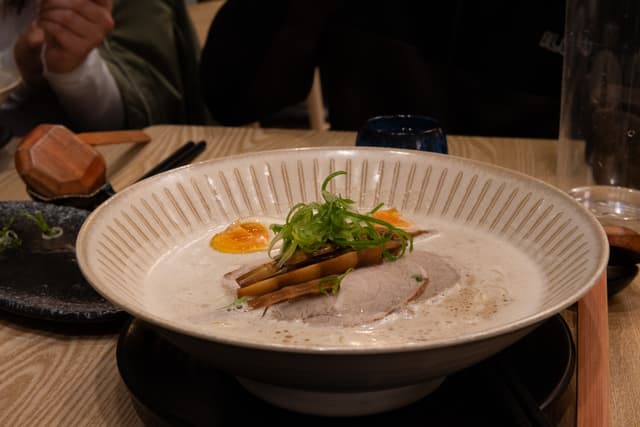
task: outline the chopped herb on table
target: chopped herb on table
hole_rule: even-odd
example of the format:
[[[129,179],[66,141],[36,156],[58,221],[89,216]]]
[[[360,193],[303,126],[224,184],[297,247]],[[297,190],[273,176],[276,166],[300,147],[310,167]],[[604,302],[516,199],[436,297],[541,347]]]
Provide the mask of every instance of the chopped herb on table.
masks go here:
[[[15,216],[9,219],[3,226],[0,230],[0,253],[7,249],[18,247],[22,244],[21,240],[17,235],[11,228],[15,219]]]
[[[36,211],[32,214],[28,212],[23,212],[23,216],[27,218],[36,224],[40,230],[42,234],[42,238],[47,240],[54,239],[60,237],[63,233],[62,227],[56,226],[50,226],[45,219],[41,211]]]

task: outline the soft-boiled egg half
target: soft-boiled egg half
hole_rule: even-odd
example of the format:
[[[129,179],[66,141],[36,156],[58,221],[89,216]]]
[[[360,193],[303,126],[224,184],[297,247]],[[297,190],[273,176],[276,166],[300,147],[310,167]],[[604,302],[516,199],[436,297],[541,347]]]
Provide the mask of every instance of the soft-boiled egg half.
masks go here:
[[[267,226],[260,221],[251,219],[245,220],[238,220],[229,225],[227,228],[213,236],[210,242],[210,246],[214,249],[221,252],[238,254],[256,252],[266,250],[270,244],[271,235]]]
[[[395,227],[404,228],[411,226],[412,224],[401,216],[400,212],[395,208],[391,208],[389,209],[376,211],[376,212],[372,214],[373,217],[387,222]]]
[[[258,218],[243,218],[235,221],[229,225],[222,231],[215,234],[210,241],[210,246],[215,250],[225,253],[239,254],[257,252],[265,250],[269,247],[270,241],[273,236],[266,223],[272,223],[277,221],[269,221]],[[395,207],[390,209],[382,210],[376,212],[371,216],[387,222],[394,226],[401,228],[411,227],[411,223],[401,216],[400,212]]]

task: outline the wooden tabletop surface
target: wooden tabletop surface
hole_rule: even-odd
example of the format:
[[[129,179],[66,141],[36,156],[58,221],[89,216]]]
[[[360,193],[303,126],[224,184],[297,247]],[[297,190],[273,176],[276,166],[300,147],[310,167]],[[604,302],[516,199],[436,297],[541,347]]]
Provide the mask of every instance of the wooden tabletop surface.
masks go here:
[[[193,23],[196,34],[201,45],[204,45],[210,25],[220,8],[224,4],[224,0],[217,0],[213,1],[209,1],[201,3],[188,4],[188,12]]]
[[[142,424],[133,407],[128,390],[121,380],[116,366],[115,353],[117,332],[85,333],[27,321],[0,312],[0,426],[49,425],[137,426]],[[206,140],[209,145],[198,161],[234,154],[263,150],[309,146],[338,146],[353,145],[355,133],[340,132],[243,128],[158,126],[147,129],[154,140],[145,146],[118,145],[99,147],[108,163],[108,178],[116,190],[124,188],[187,140]],[[609,309],[613,426],[640,425],[640,357],[640,283],[637,278],[634,284],[611,299]],[[555,142],[546,140],[449,136],[450,154],[489,162],[520,171],[553,183],[555,172]],[[13,166],[13,153],[17,144],[16,139],[0,150],[0,200],[28,200],[24,187]],[[548,411],[555,425],[574,425],[575,407],[575,383]],[[565,311],[565,317],[572,326],[575,320],[572,311]]]

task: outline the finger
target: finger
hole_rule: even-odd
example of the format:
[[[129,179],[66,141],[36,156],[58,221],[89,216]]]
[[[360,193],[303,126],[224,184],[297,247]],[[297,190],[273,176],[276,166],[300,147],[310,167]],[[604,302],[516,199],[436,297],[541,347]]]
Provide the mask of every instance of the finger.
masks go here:
[[[79,37],[94,38],[100,38],[101,41],[107,33],[104,30],[99,28],[94,24],[81,15],[76,13],[71,10],[57,9],[54,9],[41,13],[39,20],[42,26],[44,22],[50,22],[55,23],[67,29]]]
[[[13,54],[22,79],[29,84],[36,85],[40,83],[42,71],[42,64],[40,54],[44,39],[44,31],[34,23],[28,27],[18,36],[13,50]]]
[[[91,0],[51,0],[43,1],[39,9],[39,16],[54,10],[64,11],[67,13],[75,13],[81,16],[88,21],[97,25],[109,32],[113,27],[113,20],[110,9]]]
[[[112,0],[90,0],[97,4],[102,6],[106,8],[108,8],[108,10],[112,10]]]
[[[39,11],[45,10],[53,8],[58,8],[78,10],[85,8],[96,8],[105,10],[111,13],[112,7],[112,0],[42,0],[36,9]]]
[[[43,29],[34,22],[30,26],[26,33],[26,37],[25,40],[29,49],[36,49],[41,47],[44,42],[45,35]]]
[[[51,21],[43,21],[41,25],[43,29],[47,34],[50,37],[63,49],[75,56],[84,57],[95,45],[88,43],[86,38],[79,36],[56,23]]]

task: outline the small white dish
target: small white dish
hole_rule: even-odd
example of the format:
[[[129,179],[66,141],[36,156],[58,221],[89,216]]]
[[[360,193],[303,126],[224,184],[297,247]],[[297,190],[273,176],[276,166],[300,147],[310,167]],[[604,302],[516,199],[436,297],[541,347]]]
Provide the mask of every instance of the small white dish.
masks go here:
[[[608,248],[606,236],[595,218],[567,194],[538,180],[499,167],[445,155],[414,151],[359,147],[314,148],[253,153],[194,164],[153,177],[119,192],[92,213],[81,229],[77,243],[78,263],[90,283],[108,300],[152,326],[173,343],[218,368],[231,372],[252,392],[270,402],[296,411],[325,415],[362,415],[401,407],[426,395],[447,375],[485,359],[521,338],[544,320],[579,300],[595,283],[606,267]],[[369,209],[381,202],[400,211],[422,228],[442,228],[441,236],[418,244],[456,262],[456,252],[464,252],[465,241],[450,249],[448,237],[458,232],[472,249],[463,266],[455,264],[466,281],[441,300],[373,324],[357,327],[330,327],[267,319],[236,312],[218,315],[230,300],[220,297],[221,277],[235,266],[254,262],[266,254],[240,256],[215,253],[207,244],[212,234],[240,217],[283,218],[295,203],[320,200],[319,183],[336,169],[348,172],[331,182],[328,189],[354,200],[360,209]],[[473,298],[457,298],[473,286],[474,268],[483,269],[500,284],[498,296],[483,292],[493,284],[479,279]],[[509,270],[523,262],[522,274]],[[505,257],[494,254],[501,247]]]

